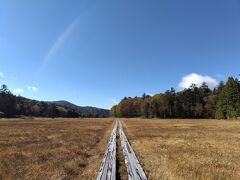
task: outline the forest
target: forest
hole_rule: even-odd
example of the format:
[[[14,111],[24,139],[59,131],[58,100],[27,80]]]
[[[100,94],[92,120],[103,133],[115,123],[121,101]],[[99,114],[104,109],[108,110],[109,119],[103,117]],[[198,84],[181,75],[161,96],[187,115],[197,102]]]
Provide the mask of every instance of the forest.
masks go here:
[[[205,82],[200,86],[193,84],[187,89],[178,92],[173,88],[172,88],[164,93],[160,93],[153,96],[146,95],[145,93],[140,97],[126,97],[118,104],[112,107],[110,112],[111,116],[116,117],[133,117],[156,118],[192,118],[197,119],[202,118],[213,119],[211,118],[222,119],[239,119],[240,115],[240,83],[238,78],[229,77],[226,83],[220,82],[218,86],[215,89],[211,90]]]
[[[39,101],[26,98],[25,98],[21,96],[17,96],[13,95],[6,85],[2,85],[0,89],[0,118],[3,117],[9,118],[14,117],[23,117],[25,116],[30,117],[28,116],[37,117],[53,117],[51,118],[60,117],[72,118],[83,117],[108,117],[109,115],[109,110],[102,109],[93,107],[83,107],[72,104],[66,101],[55,101],[51,102]]]

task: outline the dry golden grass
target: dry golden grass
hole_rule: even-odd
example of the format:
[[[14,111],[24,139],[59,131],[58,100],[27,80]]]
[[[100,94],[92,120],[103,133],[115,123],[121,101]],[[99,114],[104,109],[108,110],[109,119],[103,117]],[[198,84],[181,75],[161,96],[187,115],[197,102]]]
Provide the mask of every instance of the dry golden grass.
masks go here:
[[[119,180],[127,180],[128,178],[127,168],[126,168],[124,156],[123,151],[121,145],[120,138],[119,129],[117,129],[116,146],[116,169],[117,167],[116,172],[116,179]]]
[[[55,120],[47,119],[38,119],[36,120],[20,120],[0,121],[0,179],[95,179],[97,175],[110,135],[110,133],[113,127],[113,119],[59,119]]]
[[[129,119],[122,120],[124,128],[131,143],[149,179],[221,179],[240,179],[240,121],[229,121],[207,120],[151,120]]]

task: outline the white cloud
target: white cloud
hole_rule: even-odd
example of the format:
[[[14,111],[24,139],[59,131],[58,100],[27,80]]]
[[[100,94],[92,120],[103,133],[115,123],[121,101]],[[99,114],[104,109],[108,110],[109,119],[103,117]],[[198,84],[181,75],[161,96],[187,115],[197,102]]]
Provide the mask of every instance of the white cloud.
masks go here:
[[[155,95],[151,93],[146,93],[146,95],[153,96]]]
[[[4,75],[3,72],[0,72],[0,76],[2,77]]]
[[[202,85],[203,82],[207,83],[207,85],[208,85],[210,89],[214,89],[219,83],[217,80],[209,76],[204,76],[199,74],[193,73],[190,74],[185,76],[184,76],[181,81],[178,85],[179,89],[182,90],[186,88],[189,88],[192,84],[196,84],[198,87]]]
[[[39,90],[37,87],[33,86],[26,86],[28,90],[35,92]]]
[[[14,94],[18,94],[23,93],[23,89],[19,88],[15,89],[13,91]]]

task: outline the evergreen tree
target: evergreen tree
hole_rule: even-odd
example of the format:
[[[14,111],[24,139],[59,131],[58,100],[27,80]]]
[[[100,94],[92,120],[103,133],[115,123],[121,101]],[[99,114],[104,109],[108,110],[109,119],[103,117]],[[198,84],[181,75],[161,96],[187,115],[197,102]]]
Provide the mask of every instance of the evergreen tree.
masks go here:
[[[217,103],[216,118],[221,119],[229,119],[236,118],[240,116],[240,84],[238,80],[239,79],[234,79],[233,77],[229,77],[227,82],[225,86],[222,89],[219,94]]]
[[[5,113],[3,114],[7,117],[11,117],[15,115],[16,115],[16,97],[13,95],[11,93],[7,87],[6,85],[2,85],[0,89],[0,112]]]

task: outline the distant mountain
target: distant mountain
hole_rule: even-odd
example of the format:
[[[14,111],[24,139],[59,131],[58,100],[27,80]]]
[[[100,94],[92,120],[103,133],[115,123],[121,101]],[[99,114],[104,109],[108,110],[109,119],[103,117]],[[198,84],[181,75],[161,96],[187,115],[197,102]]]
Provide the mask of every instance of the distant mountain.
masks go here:
[[[86,107],[76,105],[67,101],[62,100],[60,101],[54,101],[50,102],[53,103],[57,105],[58,106],[60,106],[66,108],[71,109],[79,114],[80,117],[108,117],[109,115],[109,110],[105,109],[97,108],[98,107],[84,106]]]
[[[1,87],[0,85],[0,118],[3,117],[13,117],[22,116],[45,117],[80,117],[108,117],[109,115],[109,110],[97,108],[95,107],[81,107],[66,101],[41,101],[29,99],[24,97],[18,96],[13,95],[7,87],[6,85],[2,85]]]

